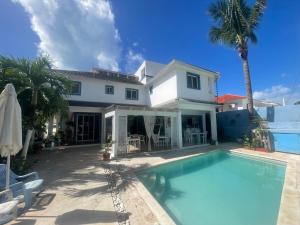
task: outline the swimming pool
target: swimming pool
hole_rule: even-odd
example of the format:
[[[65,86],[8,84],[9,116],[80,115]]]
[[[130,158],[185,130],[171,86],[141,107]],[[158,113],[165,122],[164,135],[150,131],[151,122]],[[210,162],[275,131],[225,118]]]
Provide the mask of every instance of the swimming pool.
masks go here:
[[[167,212],[176,224],[189,225],[276,225],[284,180],[286,164],[269,160],[265,160],[255,157],[250,157],[225,151],[215,151],[209,153],[165,164],[147,169],[140,172],[136,175],[152,195]]]

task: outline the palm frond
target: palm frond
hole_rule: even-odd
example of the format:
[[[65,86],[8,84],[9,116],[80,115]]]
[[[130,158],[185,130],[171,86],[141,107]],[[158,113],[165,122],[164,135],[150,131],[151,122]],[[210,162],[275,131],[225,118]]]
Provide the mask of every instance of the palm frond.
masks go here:
[[[226,44],[234,46],[235,44],[235,36],[234,34],[229,32],[229,31],[226,32],[224,28],[212,27],[209,33],[209,35],[211,42],[215,43]]]
[[[251,32],[248,36],[252,43],[257,43],[257,38],[254,32]]]
[[[266,8],[267,1],[265,0],[256,0],[256,1],[251,11],[251,13],[249,17],[249,21],[251,29],[255,29],[257,27],[262,16],[265,8]]]
[[[227,0],[220,0],[215,3],[211,4],[209,8],[209,13],[212,18],[216,21],[224,20],[227,14],[227,9],[228,11],[227,4]]]
[[[248,40],[254,43],[258,42],[254,32],[254,31],[258,24],[259,19],[262,15],[266,0],[257,0],[254,6],[252,7],[248,5],[246,0],[218,0],[217,2],[212,4],[209,8],[209,12],[212,17],[216,23],[216,25],[212,27],[209,34],[210,40],[214,43],[218,42],[219,43],[226,44],[239,48],[244,47]]]

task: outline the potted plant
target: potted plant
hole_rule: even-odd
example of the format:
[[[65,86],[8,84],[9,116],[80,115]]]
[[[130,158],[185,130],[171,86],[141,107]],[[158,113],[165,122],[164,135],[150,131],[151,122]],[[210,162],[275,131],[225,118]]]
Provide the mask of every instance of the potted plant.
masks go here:
[[[268,152],[267,144],[267,140],[266,133],[260,127],[252,130],[253,134],[253,144],[254,150],[262,152]]]
[[[111,155],[110,151],[111,145],[112,147],[112,142],[108,142],[104,145],[103,160],[105,161],[109,161],[110,159],[110,155]]]
[[[249,135],[245,134],[242,138],[242,146],[243,144],[244,148],[249,149],[251,149],[253,145],[253,141],[251,135]]]

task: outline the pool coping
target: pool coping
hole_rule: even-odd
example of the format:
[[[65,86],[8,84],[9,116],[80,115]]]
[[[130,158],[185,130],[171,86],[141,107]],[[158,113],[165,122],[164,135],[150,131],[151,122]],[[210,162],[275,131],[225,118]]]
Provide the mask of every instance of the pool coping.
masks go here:
[[[288,154],[283,155],[287,157],[279,156],[275,155],[271,153],[264,153],[251,150],[247,150],[242,148],[236,148],[238,149],[224,150],[234,153],[251,156],[258,158],[262,158],[266,159],[285,163],[286,167],[284,183],[281,195],[280,207],[278,212],[277,225],[300,225],[300,189],[297,191],[298,188],[300,188],[300,181],[297,181],[297,172],[300,174],[300,168],[298,172],[297,169],[297,160],[292,160]],[[133,184],[139,194],[157,218],[160,224],[171,225],[175,225],[176,224],[171,217],[152,195],[142,183],[136,176],[137,172],[164,164],[201,155],[205,154],[209,152],[219,151],[223,149],[217,149],[204,152],[199,152],[194,154],[176,157],[159,162],[153,163],[149,167],[145,168],[141,168],[133,169],[129,171],[133,177]]]

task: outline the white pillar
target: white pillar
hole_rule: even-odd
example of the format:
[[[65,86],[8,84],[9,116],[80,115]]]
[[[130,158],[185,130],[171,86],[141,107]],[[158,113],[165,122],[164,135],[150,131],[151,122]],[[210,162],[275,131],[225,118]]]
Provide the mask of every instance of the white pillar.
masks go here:
[[[206,121],[205,116],[206,118],[206,113],[202,113],[202,126],[204,133],[206,130]]]
[[[105,143],[105,137],[106,125],[106,121],[105,117],[104,112],[101,112],[101,118],[98,119],[101,119],[101,138],[100,143],[103,144]]]
[[[53,122],[54,119],[52,115],[49,119],[48,124],[48,133],[47,131],[48,135],[47,133],[49,139],[50,136],[53,136],[53,124],[54,120]]]
[[[217,129],[216,114],[215,109],[214,109],[210,111],[211,128],[211,132],[212,140],[216,141],[216,145],[218,144]]]
[[[111,156],[113,157],[117,156],[118,142],[117,143],[118,135],[118,128],[119,130],[118,125],[119,125],[118,122],[118,115],[116,111],[115,111],[114,115],[112,117],[112,142],[113,140],[112,149]]]
[[[179,149],[181,149],[183,147],[182,138],[182,115],[180,109],[177,113],[177,126],[178,130],[177,128],[178,134],[177,132],[178,141],[177,141]]]
[[[177,136],[178,138],[177,132],[178,128],[177,123],[177,117],[170,117],[171,125],[170,127],[171,131],[171,145],[172,149],[174,147],[178,147],[178,140]]]

